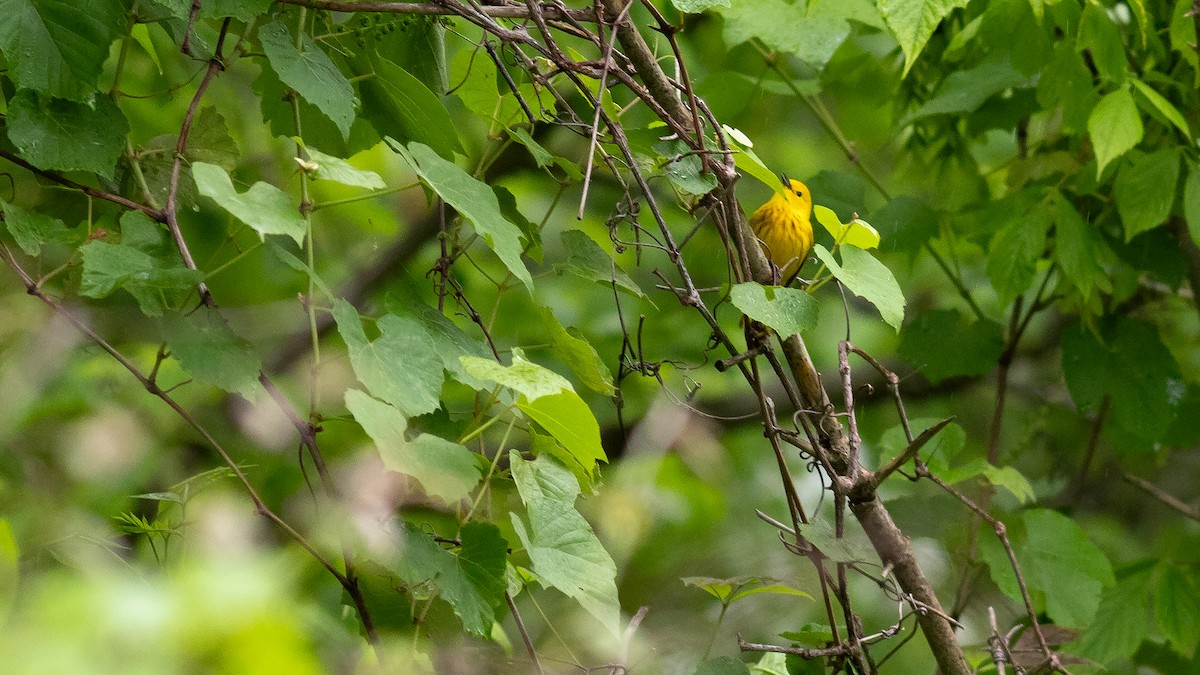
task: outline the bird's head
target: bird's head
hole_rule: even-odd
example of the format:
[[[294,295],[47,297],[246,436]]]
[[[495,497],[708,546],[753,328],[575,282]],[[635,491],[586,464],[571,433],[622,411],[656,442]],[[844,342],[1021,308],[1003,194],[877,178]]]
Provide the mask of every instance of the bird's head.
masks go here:
[[[785,174],[780,174],[783,190],[775,198],[781,198],[792,208],[800,212],[804,220],[810,219],[813,203],[811,193],[805,184],[797,180],[789,179]]]

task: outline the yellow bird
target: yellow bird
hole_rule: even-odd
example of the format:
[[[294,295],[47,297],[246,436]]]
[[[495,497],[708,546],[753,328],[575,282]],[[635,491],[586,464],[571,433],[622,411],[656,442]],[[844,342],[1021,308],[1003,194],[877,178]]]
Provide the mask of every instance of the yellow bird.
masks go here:
[[[812,248],[814,236],[810,218],[813,204],[811,194],[804,183],[781,176],[785,191],[775,194],[751,215],[749,223],[759,241],[766,256],[779,269],[780,283],[787,286],[798,274]]]

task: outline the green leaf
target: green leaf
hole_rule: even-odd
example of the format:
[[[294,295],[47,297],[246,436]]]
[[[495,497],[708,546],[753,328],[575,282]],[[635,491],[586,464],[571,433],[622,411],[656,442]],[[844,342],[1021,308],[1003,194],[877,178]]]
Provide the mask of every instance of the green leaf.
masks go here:
[[[1045,602],[1045,610],[1054,622],[1059,625],[1081,627],[1091,624],[1101,601],[1102,588],[1112,586],[1115,582],[1111,565],[1097,546],[1090,541],[1080,526],[1073,519],[1048,509],[1031,509],[1023,512],[1024,536],[1018,548],[1018,557],[1024,577],[1031,590],[1040,591]],[[1021,602],[1021,595],[1008,558],[995,540],[990,538],[981,552],[989,566],[992,578],[1003,592],[1015,601]]]
[[[1098,284],[1103,283],[1104,272],[1100,262],[1101,256],[1106,250],[1096,228],[1085,221],[1068,199],[1056,190],[1049,193],[1048,202],[1055,233],[1055,257],[1065,276],[1079,291],[1086,301]]]
[[[1022,514],[1028,536],[1023,550],[1027,557],[1023,569],[1029,582],[1042,589],[1046,596],[1046,612],[1059,625],[1083,627],[1091,623],[1099,604],[1101,586],[1113,586],[1115,581],[1110,564],[1098,547],[1089,540],[1081,527],[1073,519],[1048,509],[1032,509]]]
[[[741,171],[750,175],[769,187],[775,192],[782,194],[783,188],[780,177],[769,169],[753,150],[753,143],[742,131],[724,124],[722,128],[726,135],[730,146],[734,151],[735,166]]]
[[[565,449],[586,475],[594,479],[597,469],[597,462],[608,461],[602,446],[599,425],[589,407],[574,391],[564,390],[556,394],[541,396],[535,399],[520,398],[517,402],[517,407],[551,435]]]
[[[877,248],[881,240],[879,233],[868,223],[858,218],[854,218],[848,223],[842,223],[837,215],[833,210],[821,205],[815,205],[813,212],[820,224],[833,236],[835,244],[846,244],[864,249]]]
[[[231,17],[244,21],[250,21],[265,13],[271,4],[273,0],[203,0],[200,15],[207,18],[218,18]]]
[[[57,241],[67,239],[70,235],[63,221],[19,206],[0,199],[0,209],[3,213],[3,220],[0,220],[0,227],[7,229],[20,248],[31,257],[39,255],[44,244],[50,241]]]
[[[203,279],[203,274],[196,270],[189,270],[177,262],[165,263],[145,252],[129,246],[111,244],[97,239],[81,247],[83,266],[80,293],[86,297],[99,298],[105,297],[118,288],[123,288],[136,298],[142,312],[152,317],[161,315],[164,307],[162,293],[168,291],[181,291],[190,289]]]
[[[878,7],[888,27],[898,41],[905,56],[905,62],[902,77],[906,75],[941,21],[955,9],[966,5],[968,0],[877,0]]]
[[[900,196],[891,200],[881,209],[872,213],[871,218],[880,235],[880,249],[884,252],[904,251],[911,254],[920,250],[938,234],[940,215],[923,200],[912,196]]]
[[[381,176],[373,171],[358,169],[353,166],[346,160],[324,154],[311,147],[304,147],[313,165],[312,174],[317,180],[328,180],[350,186],[379,190],[387,187]]]
[[[1137,321],[1123,320],[1105,334],[1107,345],[1101,343],[1082,326],[1065,332],[1061,342],[1064,374],[1068,390],[1077,406],[1085,409],[1098,410],[1105,395],[1111,397],[1112,420],[1121,428],[1146,441],[1157,441],[1166,433],[1180,406],[1185,389],[1177,363],[1153,326]]]
[[[503,217],[495,192],[485,184],[477,180],[454,164],[443,159],[428,146],[415,142],[407,147],[388,137],[387,143],[410,164],[421,179],[450,205],[472,223],[476,230],[492,249],[512,274],[522,281],[528,290],[532,291],[532,279],[521,258],[523,235],[518,227]]]
[[[114,40],[125,32],[125,8],[120,0],[78,0],[71,2],[56,0],[0,0],[0,47],[8,66],[8,74],[17,88],[35,90],[51,96],[86,103],[91,102],[110,46]]]
[[[521,351],[517,348],[514,352],[512,365],[506,366],[490,359],[473,356],[464,356],[460,359],[467,372],[480,379],[492,381],[514,390],[530,401],[564,391],[573,391],[572,384],[560,375],[542,366],[525,359]]]
[[[505,571],[507,543],[493,524],[471,522],[463,526],[458,536],[462,543],[457,554],[442,548],[431,535],[410,526],[405,527],[405,548],[397,569],[397,575],[411,587],[432,582],[436,584],[443,598],[449,603],[467,631],[479,637],[487,637],[491,632],[495,619],[495,610],[503,603],[505,587]]]
[[[162,323],[163,336],[170,350],[171,356],[194,378],[253,400],[260,387],[258,378],[262,362],[248,342],[235,334],[215,308],[202,306],[187,316],[174,314],[165,318]]]
[[[10,99],[7,117],[8,135],[22,157],[39,168],[68,171],[80,170],[94,172],[107,178],[114,177],[116,162],[125,146],[125,137],[130,129],[125,116],[113,101],[105,96],[96,97],[91,105],[60,99],[43,100],[31,90],[22,90]]]
[[[1097,160],[1097,180],[1110,162],[1134,147],[1143,137],[1144,129],[1133,98],[1128,89],[1121,88],[1103,97],[1089,115],[1087,126]]]
[[[717,598],[724,605],[728,606],[741,599],[759,594],[774,594],[801,597],[812,599],[811,595],[776,579],[765,577],[742,576],[726,579],[721,579],[706,577],[685,577],[681,579],[685,585],[702,589]]]
[[[1014,88],[1027,88],[1032,86],[1036,80],[1015,70],[1007,61],[988,61],[975,68],[955,71],[949,74],[932,98],[915,111],[907,115],[900,121],[899,126],[903,127],[916,120],[936,115],[949,114],[957,115],[977,110],[991,97]]]
[[[274,241],[269,239],[265,245],[268,251],[288,267],[306,276],[323,295],[331,299],[336,297],[329,287],[317,273],[306,263]]]
[[[368,341],[357,312],[347,301],[339,299],[334,304],[332,312],[340,333],[347,344],[351,364],[358,378],[373,395],[395,406],[405,415],[414,416],[428,413],[440,408],[440,395],[444,377],[444,368],[432,338],[420,320],[406,315],[386,314],[375,321],[380,334],[374,341]]]
[[[1153,592],[1154,613],[1158,627],[1170,642],[1173,649],[1187,658],[1192,658],[1200,641],[1200,591],[1192,577],[1174,565],[1165,564],[1160,566],[1161,571]]]
[[[996,232],[989,245],[987,271],[988,277],[1001,300],[1006,303],[1028,290],[1035,276],[1038,262],[1041,258],[1050,224],[1049,217],[1044,208],[1036,207],[1009,214],[1008,222]]]
[[[17,595],[20,575],[19,554],[19,547],[12,533],[10,522],[6,519],[0,518],[0,620],[6,620]]]
[[[1099,99],[1093,84],[1092,75],[1080,54],[1069,43],[1062,41],[1055,46],[1049,65],[1043,72],[1038,82],[1037,93],[1037,101],[1049,110],[1059,105],[1063,110],[1063,130],[1072,133],[1086,129],[1088,115]]]
[[[270,233],[290,236],[298,245],[302,245],[307,232],[307,222],[300,214],[298,205],[286,194],[274,186],[264,182],[257,182],[241,195],[236,191],[228,174],[221,167],[196,161],[191,168],[199,193],[214,200],[217,204],[260,234],[263,239]]]
[[[1181,113],[1170,101],[1139,79],[1130,77],[1130,81],[1138,92],[1144,96],[1151,106],[1170,121],[1187,139],[1191,139],[1190,126]]]
[[[714,7],[730,7],[730,0],[671,0],[671,4],[681,12],[686,13],[698,14]]]
[[[867,251],[854,247],[840,247],[842,263],[838,263],[831,253],[818,243],[814,248],[814,253],[829,270],[847,289],[871,303],[878,309],[885,322],[899,332],[904,316],[905,298],[891,271]]]
[[[427,493],[451,505],[467,496],[480,481],[482,477],[473,453],[461,445],[429,434],[421,434],[411,441],[406,438],[407,420],[399,410],[356,389],[348,389],[345,394],[346,407],[378,447],[385,469],[412,477],[418,481]]]
[[[1183,210],[1188,229],[1193,241],[1200,245],[1200,165],[1195,162],[1188,162],[1188,172],[1184,187]]]
[[[764,286],[754,282],[745,282],[733,286],[730,295],[733,305],[751,318],[768,326],[785,338],[792,335],[810,330],[817,325],[819,306],[809,293],[798,289],[775,286]]]
[[[268,61],[283,83],[297,92],[301,97],[321,110],[341,131],[343,138],[348,139],[351,125],[355,117],[355,99],[353,87],[345,76],[319,47],[308,33],[302,33],[298,50],[287,27],[279,21],[273,21],[259,28],[258,35]]]
[[[440,98],[432,92],[418,79],[397,65],[377,55],[371,55],[366,74],[374,76],[359,82],[363,114],[372,124],[381,136],[389,136],[409,145],[414,154],[413,143],[428,146],[439,156],[450,158],[456,153],[464,153],[453,119]]]
[[[978,376],[988,373],[996,364],[1004,348],[1003,329],[995,322],[985,319],[973,320],[955,310],[935,310],[920,314],[903,327],[897,351],[902,358],[928,380],[935,384],[948,378],[960,376]]]
[[[1180,158],[1176,148],[1167,148],[1148,154],[1134,152],[1129,155],[1129,162],[1122,166],[1115,181],[1114,196],[1124,226],[1126,242],[1141,233],[1161,225],[1169,216],[1174,199],[1179,174]]]
[[[616,393],[611,374],[596,350],[579,330],[564,328],[552,311],[548,307],[538,306],[538,312],[549,337],[551,347],[557,357],[566,363],[585,386],[594,391],[609,396]]]
[[[522,145],[528,150],[539,168],[547,168],[552,165],[558,166],[569,179],[578,181],[583,179],[582,170],[578,164],[561,156],[554,155],[540,144],[524,128],[505,128],[509,136]]]
[[[715,174],[703,172],[703,162],[699,156],[689,153],[690,148],[682,140],[677,139],[667,142],[661,142],[653,148],[666,162],[664,172],[672,184],[683,193],[693,195],[704,195],[716,188],[718,184]]]
[[[443,366],[453,378],[465,385],[478,390],[485,389],[485,383],[467,372],[460,359],[464,356],[482,357],[486,358],[489,354],[488,350],[480,341],[469,336],[451,320],[432,307],[412,302],[408,311],[421,320],[426,330],[433,340],[435,352],[441,360]]]
[[[610,287],[614,284],[621,290],[635,297],[642,298],[646,297],[640,286],[619,267],[614,258],[584,232],[579,230],[567,230],[561,233],[563,248],[568,252],[568,261],[554,266],[559,273],[568,272],[584,279],[597,282]]]
[[[963,464],[951,466],[936,465],[930,461],[930,468],[943,480],[951,484],[956,484],[979,477],[984,479],[994,486],[1006,489],[1021,503],[1032,502],[1036,497],[1036,493],[1028,479],[1012,466],[998,467],[992,465],[982,458],[975,458]]]
[[[1088,50],[1100,76],[1109,81],[1119,84],[1125,80],[1128,68],[1125,47],[1120,34],[1120,30],[1108,14],[1107,10],[1100,4],[1088,2],[1085,7],[1080,21],[1076,47],[1078,51]]]
[[[619,603],[616,584],[616,567],[611,557],[597,538],[591,526],[576,510],[574,505],[579,493],[578,483],[570,472],[549,458],[539,457],[531,462],[525,461],[517,451],[511,451],[510,458],[513,478],[527,511],[527,524],[516,513],[511,514],[512,523],[532,562],[533,573],[543,585],[555,588],[577,601],[603,624],[613,636],[619,635]]]
[[[1091,624],[1083,633],[1080,639],[1073,644],[1073,652],[1102,664],[1108,664],[1131,657],[1147,635],[1149,609],[1145,585],[1123,580],[1121,584],[1108,589],[1104,594]]]
[[[790,3],[785,0],[739,0],[719,10],[725,22],[724,34],[727,45],[733,46],[757,38],[769,49],[782,51],[793,55],[817,69],[822,69],[850,33],[849,18],[876,27],[882,27],[877,11],[865,0],[844,0],[840,2]]]
[[[693,675],[750,675],[750,671],[747,665],[733,657],[729,656],[722,656],[704,661],[697,665]]]

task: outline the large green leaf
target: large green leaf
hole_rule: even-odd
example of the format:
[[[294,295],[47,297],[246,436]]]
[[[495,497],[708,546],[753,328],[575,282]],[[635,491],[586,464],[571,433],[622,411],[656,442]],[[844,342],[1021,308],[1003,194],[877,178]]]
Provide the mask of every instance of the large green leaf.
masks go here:
[[[1184,188],[1183,209],[1186,222],[1193,241],[1200,245],[1200,163],[1188,162],[1188,172]]]
[[[734,306],[751,318],[768,326],[784,337],[810,330],[816,326],[819,318],[819,306],[809,293],[798,289],[774,286],[764,286],[754,282],[736,284],[731,290],[730,298]]]
[[[357,67],[368,71],[364,75],[373,75],[359,83],[363,104],[363,116],[369,120],[381,136],[389,136],[408,145],[418,144],[429,146],[436,154],[451,159],[455,153],[464,153],[453,119],[441,99],[427,88],[425,84],[402,68],[375,54],[370,59],[364,57],[355,61]]]
[[[406,147],[389,137],[388,144],[409,163],[423,181],[468,220],[514,276],[523,282],[527,289],[532,291],[532,279],[521,258],[523,236],[520,229],[503,216],[497,196],[493,190],[454,164],[442,158],[430,147],[414,141]]]
[[[130,129],[125,116],[112,100],[105,96],[97,96],[90,105],[63,99],[44,99],[31,90],[23,90],[10,99],[7,120],[9,137],[23,157],[39,168],[69,171],[77,170],[94,172],[109,179],[113,177],[117,160],[125,146],[125,138]]]
[[[600,461],[608,461],[602,446],[599,424],[585,402],[574,391],[565,390],[558,393],[531,400],[522,398],[517,401],[518,408],[549,433],[565,449],[587,476],[594,478]]]
[[[1047,201],[1055,233],[1055,257],[1065,276],[1080,292],[1084,299],[1088,299],[1097,286],[1107,286],[1107,280],[1104,276],[1101,261],[1107,250],[1094,225],[1085,221],[1068,199],[1059,192],[1053,191]]]
[[[1098,178],[1110,162],[1134,147],[1143,138],[1144,130],[1134,99],[1128,89],[1121,88],[1103,97],[1089,115],[1087,126],[1096,157]]]
[[[1185,569],[1174,565],[1165,564],[1160,566],[1160,574],[1153,592],[1154,612],[1159,628],[1168,639],[1175,650],[1184,656],[1190,658],[1195,654],[1197,646],[1200,641],[1200,591],[1193,574],[1189,574]]]
[[[307,222],[300,214],[298,205],[293,199],[273,185],[263,182],[257,182],[244,193],[237,193],[228,174],[221,167],[196,161],[191,168],[199,193],[214,200],[217,204],[264,237],[270,233],[290,236],[298,245],[302,244],[307,232]]]
[[[1017,71],[1006,61],[988,61],[975,68],[955,71],[949,74],[933,96],[918,109],[908,115],[900,122],[901,127],[924,117],[946,114],[960,114],[976,110],[991,97],[1013,88],[1032,86],[1036,80]]]
[[[581,332],[576,329],[563,327],[550,308],[538,306],[538,313],[547,332],[551,347],[557,357],[567,364],[583,384],[590,389],[599,393],[611,396],[615,391],[611,374],[596,350]]]
[[[420,434],[410,441],[407,437],[407,419],[398,409],[356,389],[347,389],[344,402],[351,413],[378,447],[385,469],[409,476],[417,480],[428,494],[451,504],[467,496],[481,480],[482,476],[473,453],[461,445],[429,434]]]
[[[524,358],[520,350],[515,350],[511,367],[484,358],[465,356],[461,359],[466,370],[476,378],[493,381],[521,394],[516,405],[560,443],[586,474],[595,475],[597,461],[607,461],[601,442],[599,426],[592,412],[574,390],[569,381],[556,373]]]
[[[71,236],[62,220],[50,216],[0,199],[0,210],[3,214],[3,218],[0,222],[0,228],[6,228],[20,248],[29,255],[34,256],[39,255],[44,244],[50,241],[65,240]]]
[[[1017,555],[1027,584],[1044,599],[1045,612],[1059,625],[1081,627],[1090,625],[1101,602],[1102,589],[1115,583],[1113,571],[1106,557],[1073,519],[1048,509],[1029,509],[1022,514],[1024,535],[1018,543]],[[981,553],[989,566],[992,578],[1006,595],[1019,603],[1021,595],[1008,558],[994,537],[982,541]]]
[[[790,3],[785,0],[738,0],[719,10],[725,21],[724,35],[728,44],[735,45],[757,38],[769,49],[789,53],[819,69],[826,65],[836,50],[850,34],[850,19],[876,27],[882,27],[878,11],[865,0],[843,0],[839,2]]]
[[[609,286],[615,284],[618,289],[636,297],[642,298],[646,297],[639,285],[617,264],[614,258],[589,236],[581,230],[565,230],[561,235],[562,244],[568,255],[567,261],[554,266],[559,273],[568,272],[582,278]]]
[[[953,310],[936,310],[919,314],[902,329],[898,353],[903,359],[932,383],[956,376],[979,376],[987,373],[995,366],[1004,346],[1002,327],[987,319],[968,320],[967,316]]]
[[[353,88],[345,76],[307,33],[302,34],[298,49],[287,27],[278,20],[259,27],[259,37],[268,61],[283,83],[295,90],[299,95],[322,111],[338,127],[344,138],[348,138],[355,115],[355,100]]]
[[[843,262],[838,262],[828,250],[819,244],[814,246],[814,253],[828,269],[847,289],[871,303],[878,309],[885,322],[899,332],[904,316],[905,298],[892,272],[866,250],[850,246],[839,247]]]
[[[464,356],[460,359],[466,371],[476,378],[492,381],[509,388],[531,401],[546,396],[557,394],[563,391],[574,391],[570,382],[558,374],[540,365],[527,360],[520,350],[514,350],[512,365],[506,366],[493,360],[476,356]]]
[[[1126,241],[1143,232],[1161,225],[1169,216],[1175,197],[1179,174],[1180,156],[1176,148],[1168,148],[1147,154],[1134,152],[1129,155],[1128,162],[1123,164],[1117,176],[1114,191],[1117,207],[1124,225]]]
[[[273,0],[204,0],[201,4],[201,16],[216,18],[231,17],[249,22],[266,12]],[[181,2],[186,6],[191,4],[185,0]],[[182,0],[174,0],[178,4]]]
[[[125,31],[125,8],[120,0],[0,0],[0,50],[7,62],[9,75],[18,88],[36,90],[47,95],[79,102],[90,102],[97,87],[97,81],[109,52],[109,45]]]
[[[1080,22],[1076,46],[1079,51],[1087,50],[1100,76],[1110,81],[1118,83],[1123,82],[1128,70],[1127,56],[1119,28],[1102,5],[1095,3],[1086,3]]]
[[[150,316],[160,316],[164,308],[163,292],[188,290],[204,278],[201,272],[185,268],[176,260],[166,262],[143,251],[126,245],[119,245],[97,240],[80,247],[84,265],[79,293],[87,297],[98,298],[105,297],[120,287],[134,296],[143,312]]]
[[[429,413],[440,407],[440,397],[444,376],[444,367],[433,339],[419,319],[408,315],[386,314],[375,321],[380,335],[373,341],[368,341],[357,312],[347,301],[339,299],[334,304],[332,312],[339,330],[348,347],[351,364],[358,378],[373,395],[395,406],[405,415],[414,416]]]
[[[1076,405],[1083,409],[1098,410],[1104,397],[1111,397],[1112,419],[1119,427],[1147,441],[1154,441],[1163,437],[1175,416],[1185,390],[1177,362],[1153,326],[1138,321],[1124,320],[1105,333],[1103,344],[1082,325],[1065,332],[1062,339],[1063,369],[1067,387]]]
[[[903,74],[906,75],[941,21],[955,9],[966,5],[968,0],[877,0],[877,4],[889,28],[898,41],[905,56],[905,64]]]
[[[459,534],[461,545],[456,553],[442,548],[431,535],[413,527],[405,527],[404,554],[398,562],[397,575],[411,586],[433,582],[461,621],[465,630],[479,637],[490,636],[495,619],[495,611],[503,601],[505,588],[505,569],[507,543],[494,525],[474,522],[463,526]]]
[[[987,274],[997,294],[1005,303],[1028,290],[1036,273],[1037,263],[1043,253],[1050,220],[1044,208],[1038,207],[1011,214],[1008,220],[993,236],[988,248]]]
[[[252,400],[260,389],[258,377],[262,361],[246,341],[234,333],[217,310],[207,306],[202,306],[188,315],[175,314],[164,318],[162,325],[163,335],[172,356],[195,379],[212,384],[226,391],[240,394]]]
[[[577,601],[615,636],[619,634],[619,601],[615,582],[616,567],[611,557],[597,538],[591,526],[576,510],[574,504],[580,492],[576,479],[568,470],[547,457],[539,457],[530,463],[514,450],[510,455],[513,478],[527,511],[527,521],[511,513],[512,523],[532,562],[533,573],[543,585],[555,588]]]
[[[1143,574],[1131,579],[1124,579],[1117,585],[1110,588],[1104,593],[1093,621],[1079,640],[1072,644],[1072,652],[1102,664],[1108,664],[1131,657],[1147,635],[1149,608],[1147,588],[1148,575]]]

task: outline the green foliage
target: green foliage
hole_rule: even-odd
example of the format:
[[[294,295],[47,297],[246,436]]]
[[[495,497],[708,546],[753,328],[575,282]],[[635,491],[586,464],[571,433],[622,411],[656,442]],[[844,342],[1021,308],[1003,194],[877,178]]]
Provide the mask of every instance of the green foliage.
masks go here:
[[[1200,379],[1200,151],[1200,61],[1192,3],[917,0],[663,0],[627,9],[670,83],[647,77],[629,34],[592,23],[591,10],[500,2],[465,17],[334,11],[269,0],[0,0],[0,284],[6,303],[0,327],[0,504],[0,649],[15,672],[369,672],[375,659],[398,672],[489,666],[533,671],[526,635],[548,670],[605,663],[677,673],[816,673],[851,660],[735,656],[735,636],[822,649],[848,633],[818,596],[848,570],[851,605],[874,657],[902,644],[883,672],[931,671],[925,643],[892,638],[898,592],[870,538],[831,493],[802,421],[853,431],[866,469],[878,471],[936,423],[941,430],[872,495],[913,543],[945,609],[957,607],[967,625],[1028,623],[1022,584],[1046,630],[1080,632],[1064,650],[1115,671],[1192,672],[1200,631],[1196,532],[1180,523],[1192,494]],[[816,202],[813,281],[802,289],[753,283],[725,202],[736,192],[745,213],[782,188],[779,174],[806,181]],[[767,387],[712,367],[747,347],[746,316],[784,337],[801,334],[831,408],[771,379],[788,356],[772,342],[743,362]],[[1005,523],[1018,566],[985,524],[922,476],[929,473]],[[837,344],[845,339],[872,356],[839,371]],[[777,480],[782,460],[805,512],[788,503]],[[1122,474],[1150,479],[1162,495],[1119,481]],[[987,646],[975,643],[972,666],[987,670]],[[537,7],[551,22],[505,16]],[[903,603],[898,635],[910,630],[912,607]],[[895,390],[913,417],[898,425]],[[643,605],[648,620],[623,628]]]
[[[734,305],[752,319],[763,323],[776,331],[784,337],[809,330],[817,325],[819,306],[807,292],[787,287],[763,286],[754,282],[747,282],[733,286],[730,293],[731,300]]]

